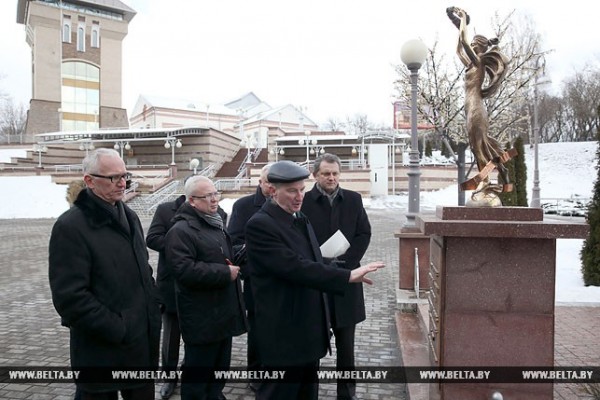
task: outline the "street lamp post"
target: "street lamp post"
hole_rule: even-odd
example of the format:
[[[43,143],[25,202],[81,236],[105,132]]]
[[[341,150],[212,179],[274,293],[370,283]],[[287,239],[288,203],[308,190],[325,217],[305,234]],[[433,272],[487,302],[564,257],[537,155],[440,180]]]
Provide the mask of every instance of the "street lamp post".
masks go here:
[[[538,84],[539,56],[536,60],[536,71],[534,79],[534,98],[533,115],[534,153],[534,164],[533,181],[532,196],[531,207],[536,208],[541,208],[540,199],[540,187],[539,185],[540,181],[539,177],[538,158],[539,129],[538,110]]]
[[[176,165],[175,160],[175,148],[181,148],[182,144],[181,140],[176,138],[177,137],[166,137],[164,147],[167,149],[171,149],[172,157],[170,166],[171,165],[172,166]]]
[[[420,167],[418,147],[417,118],[417,91],[418,71],[424,62],[427,55],[427,48],[421,40],[413,39],[405,43],[401,49],[401,60],[406,65],[410,72],[411,88],[411,150],[409,154],[409,170],[407,174],[409,178],[409,199],[408,210],[406,217],[405,227],[416,227],[416,216],[419,212],[420,208]]]
[[[275,156],[275,162],[279,161],[278,160],[278,156],[281,155],[281,156],[285,155],[285,151],[283,147],[277,146],[273,146],[270,151],[270,154]]]
[[[196,158],[195,158],[190,161],[190,169],[194,170],[193,171],[193,174],[196,175],[197,173],[197,169],[200,164],[200,161]]]
[[[90,150],[94,150],[95,148],[95,147],[92,141],[85,141],[80,143],[79,149],[83,151],[84,149],[86,153],[86,156],[88,156]]]
[[[246,147],[247,151],[247,154],[245,162],[246,164],[251,162],[251,150],[255,144],[255,134],[251,132],[246,132],[240,143],[241,148],[242,147]]]
[[[396,147],[395,138],[396,132],[397,131],[393,130],[392,143],[391,155],[392,161],[392,195],[395,195],[396,190],[395,192],[396,178],[395,174],[396,166],[395,168]]]
[[[541,208],[540,190],[539,163],[538,165],[539,157],[538,150],[540,138],[539,113],[539,86],[550,83],[550,80],[542,74],[541,82],[539,79],[540,63],[541,54],[536,60],[534,83],[534,93],[533,116],[533,126],[534,148],[534,165],[533,182],[531,206],[533,208]],[[542,71],[544,71],[544,67],[542,65]]]
[[[312,142],[309,138],[311,134],[311,130],[306,130],[304,133],[305,139],[301,139],[299,140],[299,144],[301,145],[305,144],[306,146],[306,161],[307,167],[308,167],[310,160],[310,144],[316,145],[317,143],[317,139],[312,139]]]
[[[38,153],[38,168],[43,168],[42,163],[42,153],[44,153],[47,151],[47,147],[45,145],[41,144],[34,144],[33,147],[33,151]]]
[[[537,73],[535,77],[534,88],[534,105],[533,109],[534,119],[533,123],[534,137],[534,164],[533,181],[532,196],[531,207],[536,208],[540,208],[540,189],[539,182],[540,184],[538,161],[538,154],[539,132],[538,109],[538,96]]]
[[[113,147],[114,149],[118,151],[120,150],[120,155],[123,160],[123,151],[124,149],[128,151],[131,150],[131,146],[128,141],[117,141]]]

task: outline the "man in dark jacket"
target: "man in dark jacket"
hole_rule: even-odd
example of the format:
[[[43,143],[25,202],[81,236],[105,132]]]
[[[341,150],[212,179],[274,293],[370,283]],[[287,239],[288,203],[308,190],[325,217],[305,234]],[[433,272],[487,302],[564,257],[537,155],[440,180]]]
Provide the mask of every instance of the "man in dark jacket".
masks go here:
[[[344,254],[336,258],[335,266],[350,270],[358,268],[370,242],[371,227],[359,193],[340,188],[339,184],[341,161],[336,155],[326,153],[315,160],[313,167],[313,175],[316,181],[314,187],[306,195],[302,204],[302,210],[310,220],[320,246],[339,230],[343,233],[350,246]],[[335,337],[337,369],[354,369],[354,348],[355,326],[366,318],[362,283],[356,283],[347,286],[342,296],[336,295],[327,295],[332,328]],[[337,400],[355,399],[355,381],[337,381]]]
[[[279,161],[269,168],[268,180],[274,186],[272,196],[249,221],[246,228],[246,242],[252,278],[251,283],[255,302],[256,324],[261,361],[267,368],[288,369],[293,372],[302,371],[301,376],[296,375],[293,382],[263,381],[257,393],[257,399],[318,399],[318,383],[315,378],[319,363],[329,347],[328,307],[322,291],[341,294],[351,282],[371,282],[365,275],[382,267],[384,263],[376,262],[351,270],[344,269],[324,264],[312,227],[306,218],[300,213],[305,187],[304,180],[309,174],[307,170],[290,161]]]
[[[261,208],[265,201],[269,196],[270,186],[267,176],[270,164],[266,164],[261,170],[258,186],[255,193],[241,198],[234,203],[229,224],[227,228],[232,240],[233,246],[237,247],[245,245],[245,229],[247,221]],[[249,325],[247,343],[247,359],[248,369],[258,369],[260,365],[256,335],[255,331],[254,304],[251,290],[250,279],[250,267],[247,263],[240,265],[242,273],[244,301],[246,306],[248,323]],[[250,388],[255,391],[258,385],[250,383]]]
[[[203,176],[195,176],[187,180],[185,187],[186,202],[179,208],[173,220],[174,224],[168,232],[165,239],[165,253],[167,262],[175,278],[177,306],[181,331],[185,346],[184,371],[181,394],[183,399],[217,399],[224,398],[222,392],[225,382],[215,380],[211,370],[225,370],[229,368],[231,359],[232,337],[246,332],[244,309],[240,282],[238,278],[239,266],[229,265],[232,258],[232,248],[230,238],[224,230],[223,218],[217,213],[220,196],[210,179]]]
[[[71,362],[72,368],[99,367],[114,369],[140,368],[146,370],[156,370],[158,366],[158,351],[160,335],[160,316],[157,290],[153,280],[141,224],[137,215],[122,202],[129,175],[119,154],[111,149],[97,149],[83,160],[84,179],[87,188],[80,192],[73,206],[59,217],[53,227],[49,245],[49,281],[54,305],[64,325],[70,327]],[[77,392],[83,399],[116,398],[119,390],[124,399],[154,399],[154,383],[146,381],[118,381],[95,383],[78,381]]]
[[[159,253],[157,273],[157,284],[163,301],[162,318],[162,326],[163,332],[161,352],[162,366],[165,371],[177,371],[179,356],[181,334],[176,307],[175,288],[175,281],[165,258],[165,236],[173,224],[172,219],[181,205],[185,202],[187,196],[181,195],[175,200],[162,203],[158,205],[147,234],[146,239],[147,247]],[[162,399],[169,399],[176,389],[177,378],[165,382],[160,391]],[[227,214],[219,207],[218,212],[226,225]]]

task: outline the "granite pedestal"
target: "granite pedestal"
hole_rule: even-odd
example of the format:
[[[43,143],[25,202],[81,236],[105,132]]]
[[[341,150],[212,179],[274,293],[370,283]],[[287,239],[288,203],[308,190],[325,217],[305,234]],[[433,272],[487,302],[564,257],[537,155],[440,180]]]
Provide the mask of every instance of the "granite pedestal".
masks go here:
[[[430,261],[429,324],[428,341],[431,365],[443,367],[502,367],[517,366],[550,367],[554,366],[554,312],[556,245],[556,238],[586,238],[589,229],[586,223],[577,223],[572,221],[544,220],[542,210],[518,207],[478,208],[454,207],[438,207],[436,214],[417,216],[417,222],[423,234],[430,235]],[[435,383],[430,386],[430,399],[456,400],[489,399],[496,390],[507,399],[539,400],[552,398],[554,386],[550,383]]]

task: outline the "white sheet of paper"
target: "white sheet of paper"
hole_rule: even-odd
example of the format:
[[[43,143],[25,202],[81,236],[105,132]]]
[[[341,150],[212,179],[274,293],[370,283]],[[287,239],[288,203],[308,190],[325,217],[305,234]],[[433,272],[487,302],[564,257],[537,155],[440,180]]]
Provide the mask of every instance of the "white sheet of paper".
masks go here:
[[[327,241],[320,246],[321,253],[324,258],[333,258],[338,257],[344,254],[350,246],[350,244],[344,235],[340,230],[337,230]]]

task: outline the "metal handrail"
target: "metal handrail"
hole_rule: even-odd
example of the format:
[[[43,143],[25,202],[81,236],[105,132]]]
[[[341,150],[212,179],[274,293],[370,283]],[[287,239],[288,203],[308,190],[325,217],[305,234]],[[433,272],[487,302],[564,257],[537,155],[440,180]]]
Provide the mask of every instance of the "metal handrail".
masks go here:
[[[215,187],[218,191],[231,190],[239,190],[243,186],[251,186],[251,179],[246,178],[239,179],[235,178],[233,179],[220,179],[214,182]]]
[[[136,192],[139,185],[140,184],[136,181],[132,181],[130,187],[125,190],[125,195],[126,195],[130,193],[134,193]]]
[[[414,269],[414,286],[415,290],[416,298],[419,299],[420,293],[420,284],[419,267],[418,248],[415,247]]]

